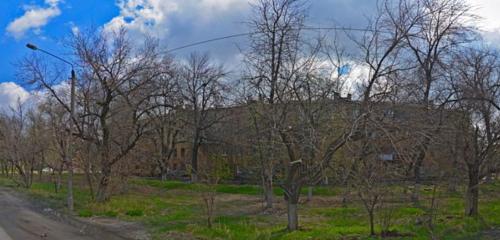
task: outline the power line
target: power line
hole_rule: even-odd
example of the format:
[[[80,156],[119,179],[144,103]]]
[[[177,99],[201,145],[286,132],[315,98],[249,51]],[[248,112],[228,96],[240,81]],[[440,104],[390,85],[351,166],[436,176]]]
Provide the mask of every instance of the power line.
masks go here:
[[[219,37],[214,38],[196,42],[166,50],[166,53],[170,53],[176,51],[192,47],[209,43],[223,40],[242,37],[251,35],[256,34],[265,33],[263,31],[259,32],[252,32],[242,33],[230,35]],[[378,30],[368,29],[359,28],[341,27],[304,27],[296,30],[337,30],[348,31],[369,32],[378,32],[376,31]],[[384,31],[377,31],[379,32],[383,32]]]
[[[220,37],[210,39],[192,43],[178,47],[171,49],[167,50],[166,53],[169,53],[187,48],[196,46],[222,40],[234,38],[246,36],[253,34],[255,33],[239,33],[241,34],[237,34]]]

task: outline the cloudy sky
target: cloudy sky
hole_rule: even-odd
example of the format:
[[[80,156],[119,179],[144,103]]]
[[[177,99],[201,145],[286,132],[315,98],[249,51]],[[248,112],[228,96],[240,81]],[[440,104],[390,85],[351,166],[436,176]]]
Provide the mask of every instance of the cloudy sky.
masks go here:
[[[16,79],[14,63],[29,52],[24,46],[28,41],[57,53],[63,54],[60,39],[74,31],[94,26],[112,29],[124,25],[134,34],[140,35],[145,33],[158,37],[166,47],[171,48],[206,39],[245,32],[245,21],[249,15],[249,0],[0,0],[0,44],[2,56],[0,58],[0,111],[18,100],[24,101],[29,98],[30,92]],[[373,13],[374,0],[310,0],[311,8],[309,25],[320,26],[333,25],[351,27],[363,27],[367,16]],[[484,35],[491,41],[500,41],[500,0],[469,0],[478,15],[482,17],[481,28],[485,31]],[[244,39],[231,39],[231,40],[216,42],[177,52],[179,56],[190,51],[207,51],[222,61],[237,63],[238,53],[238,46],[244,47]]]

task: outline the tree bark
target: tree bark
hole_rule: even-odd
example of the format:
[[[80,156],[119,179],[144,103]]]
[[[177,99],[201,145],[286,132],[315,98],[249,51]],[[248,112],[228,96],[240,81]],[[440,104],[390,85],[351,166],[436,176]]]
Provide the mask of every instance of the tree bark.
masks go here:
[[[372,211],[369,211],[369,215],[370,227],[370,234],[371,236],[375,236],[376,234],[375,235],[374,224],[374,210],[370,210]]]
[[[196,135],[194,140],[193,143],[191,161],[191,181],[194,183],[198,182],[198,158],[199,140],[199,133],[194,134]]]
[[[471,217],[477,217],[479,214],[478,204],[479,196],[479,171],[478,167],[474,166],[473,167],[469,167],[469,180],[467,188],[466,197],[466,204],[465,215]]]
[[[88,188],[89,186],[89,190],[92,200],[96,199],[95,198],[94,189],[92,177],[92,169],[91,164],[89,160],[88,160],[86,161],[85,162],[85,174],[87,182]]]
[[[298,230],[298,204],[291,201],[288,201],[287,204],[288,226],[288,230],[290,231],[294,231]]]
[[[415,206],[419,207],[419,198],[421,179],[421,169],[423,161],[424,155],[426,153],[421,152],[418,157],[418,158],[415,163],[414,170],[414,187],[411,196],[411,200],[414,205]]]
[[[294,231],[298,230],[299,226],[298,221],[298,205],[300,196],[300,192],[301,188],[300,186],[289,185],[285,191],[285,199],[287,203],[288,228],[287,226],[288,231]]]
[[[308,188],[307,200],[308,202],[312,201],[313,193],[313,188],[314,187],[310,186]]]
[[[57,174],[55,186],[55,190],[56,194],[61,188],[62,184],[62,175],[64,163],[61,163],[59,169],[57,170]]]
[[[265,208],[268,209],[274,208],[273,207],[274,195],[273,190],[273,186],[272,169],[268,168],[264,169],[263,170],[263,188],[264,192]]]
[[[96,196],[96,201],[99,202],[104,202],[108,200],[108,192],[109,183],[111,175],[111,166],[104,166],[102,170],[102,174],[97,191]]]

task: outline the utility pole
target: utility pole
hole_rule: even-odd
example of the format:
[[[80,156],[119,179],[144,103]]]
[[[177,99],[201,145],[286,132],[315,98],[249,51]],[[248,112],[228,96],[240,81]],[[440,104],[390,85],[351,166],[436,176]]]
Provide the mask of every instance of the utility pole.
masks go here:
[[[63,160],[66,164],[68,169],[67,194],[67,206],[69,211],[72,212],[74,211],[73,183],[73,177],[74,173],[73,166],[73,142],[72,140],[73,136],[74,120],[76,119],[75,114],[75,107],[76,95],[75,91],[76,85],[76,73],[74,69],[74,65],[69,61],[47,51],[39,48],[36,45],[28,43],[26,47],[34,51],[39,51],[57,59],[71,66],[71,76],[70,83],[71,87],[70,104],[70,117],[68,125],[68,132],[66,141],[66,145],[63,150],[64,159]]]

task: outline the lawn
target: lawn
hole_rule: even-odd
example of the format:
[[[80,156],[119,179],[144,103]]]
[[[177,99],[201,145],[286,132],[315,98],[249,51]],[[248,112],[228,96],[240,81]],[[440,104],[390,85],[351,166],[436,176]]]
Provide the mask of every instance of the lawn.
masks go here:
[[[353,194],[348,199],[347,204],[343,204],[340,195],[343,190],[338,188],[320,187],[314,188],[314,196],[311,202],[301,204],[300,211],[301,230],[290,233],[284,230],[286,226],[286,212],[281,190],[276,188],[276,208],[271,211],[262,211],[261,187],[249,185],[230,185],[222,184],[217,187],[217,214],[214,227],[210,229],[206,224],[200,193],[203,189],[199,185],[180,182],[139,179],[130,179],[127,193],[113,196],[110,201],[102,204],[94,203],[85,188],[80,187],[75,190],[76,215],[85,218],[96,216],[114,218],[142,223],[155,239],[378,239],[368,237],[369,231],[367,213]],[[392,239],[429,239],[433,236],[437,239],[481,239],[479,234],[484,230],[500,227],[500,183],[483,186],[481,190],[480,219],[465,218],[463,214],[463,202],[460,194],[438,191],[437,208],[432,229],[418,220],[427,214],[426,210],[430,203],[430,188],[422,188],[422,207],[415,208],[405,198],[404,188],[396,187],[391,196],[390,207],[379,210],[376,219],[378,233],[381,229],[380,224],[383,220],[390,223],[390,231],[395,234]],[[56,194],[51,182],[36,182],[30,190],[22,190],[54,207],[63,209],[66,193],[64,189]],[[14,184],[8,179],[0,178],[0,185],[15,188]]]

